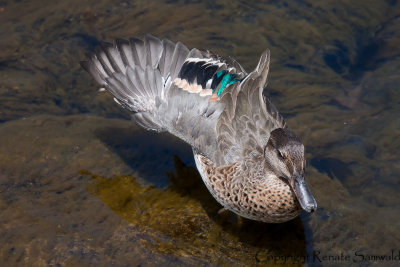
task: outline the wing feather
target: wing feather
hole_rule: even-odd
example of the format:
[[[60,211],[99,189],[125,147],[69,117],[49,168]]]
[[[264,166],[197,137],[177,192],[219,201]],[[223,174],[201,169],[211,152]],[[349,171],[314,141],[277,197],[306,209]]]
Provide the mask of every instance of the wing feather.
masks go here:
[[[223,95],[221,101],[226,104],[226,107],[221,115],[217,124],[217,130],[218,150],[215,156],[217,166],[231,164],[235,162],[243,162],[243,159],[251,154],[253,155],[262,153],[267,142],[271,131],[280,127],[285,127],[285,123],[283,119],[269,100],[263,95],[263,91],[266,86],[270,60],[270,53],[268,49],[262,54],[257,66],[239,85],[237,91],[233,90]]]
[[[224,58],[212,52],[195,49],[190,50],[180,42],[175,44],[166,39],[162,41],[150,35],[146,35],[144,39],[130,38],[129,40],[117,39],[116,45],[103,42],[82,66],[101,84],[107,88],[114,96],[116,102],[133,112],[133,119],[139,124],[148,129],[159,131],[167,131],[179,137],[188,143],[199,153],[207,157],[219,166],[243,161],[244,157],[262,152],[272,130],[279,127],[285,127],[285,122],[271,102],[262,94],[266,84],[270,60],[269,49],[262,54],[255,70],[248,74],[238,62],[230,57]],[[189,57],[191,62],[200,62],[192,58],[205,58],[203,65],[210,64],[213,76],[217,73],[229,73],[229,77],[234,77],[233,83],[224,82],[221,92],[217,101],[210,101],[210,97],[204,97],[182,90],[173,82],[180,72],[184,63]],[[204,81],[204,68],[202,73],[190,75],[196,80]],[[214,82],[214,78],[208,78],[207,83]],[[222,76],[216,76],[219,80]]]

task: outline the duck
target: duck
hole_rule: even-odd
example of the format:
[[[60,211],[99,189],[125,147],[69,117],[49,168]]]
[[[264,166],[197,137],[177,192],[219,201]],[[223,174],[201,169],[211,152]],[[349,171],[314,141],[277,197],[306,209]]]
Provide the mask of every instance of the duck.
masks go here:
[[[249,73],[232,57],[223,57],[211,51],[194,48],[190,50],[181,42],[175,43],[167,39],[161,40],[149,34],[142,38],[116,39],[114,43],[100,42],[99,46],[89,53],[86,60],[81,62],[81,66],[104,88],[113,95],[115,102],[131,112],[132,120],[143,128],[161,133],[167,132],[181,139],[192,147],[195,163],[202,179],[212,196],[226,209],[246,218],[267,223],[280,223],[295,219],[303,210],[312,214],[317,208],[317,203],[305,180],[305,149],[301,140],[287,125],[284,119],[265,94],[270,63],[270,50],[266,49],[262,54],[255,69]]]

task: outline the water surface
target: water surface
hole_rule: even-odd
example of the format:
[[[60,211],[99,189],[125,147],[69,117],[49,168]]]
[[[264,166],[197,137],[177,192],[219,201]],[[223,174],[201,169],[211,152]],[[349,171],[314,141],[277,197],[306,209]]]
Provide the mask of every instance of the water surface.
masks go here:
[[[170,265],[224,265],[244,266],[276,263],[283,265],[399,265],[399,259],[387,257],[399,254],[400,246],[400,152],[400,4],[396,1],[158,1],[37,1],[0,1],[0,262],[6,266],[89,265]],[[141,130],[129,121],[129,114],[116,105],[109,94],[98,92],[99,86],[79,67],[79,61],[102,40],[110,41],[119,37],[142,36],[146,33],[184,43],[189,47],[209,49],[225,56],[232,55],[250,72],[264,49],[270,48],[272,57],[268,88],[268,95],[306,145],[307,167],[307,180],[319,206],[317,212],[311,215],[305,214],[290,222],[276,225],[259,223],[239,218],[229,212],[219,213],[220,208],[205,188],[194,166],[190,148],[169,134],[158,135]],[[377,259],[380,254],[388,258]]]

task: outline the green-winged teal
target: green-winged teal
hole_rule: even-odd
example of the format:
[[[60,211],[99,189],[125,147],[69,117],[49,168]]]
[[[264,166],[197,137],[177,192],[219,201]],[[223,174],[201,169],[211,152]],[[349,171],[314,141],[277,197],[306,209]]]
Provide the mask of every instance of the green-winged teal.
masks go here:
[[[82,65],[93,77],[113,95],[116,102],[132,112],[133,120],[146,129],[162,132],[166,131],[177,136],[192,146],[196,165],[206,186],[218,202],[228,209],[244,217],[265,222],[283,222],[295,218],[303,208],[307,213],[316,210],[317,204],[304,179],[305,158],[303,145],[299,138],[289,129],[275,107],[263,94],[269,69],[270,55],[269,49],[263,53],[255,70],[248,74],[237,61],[230,57],[224,58],[211,52],[194,49],[190,50],[180,42],[174,43],[166,39],[161,40],[147,34],[143,40],[132,38],[128,40],[117,39],[115,44],[103,43]]]

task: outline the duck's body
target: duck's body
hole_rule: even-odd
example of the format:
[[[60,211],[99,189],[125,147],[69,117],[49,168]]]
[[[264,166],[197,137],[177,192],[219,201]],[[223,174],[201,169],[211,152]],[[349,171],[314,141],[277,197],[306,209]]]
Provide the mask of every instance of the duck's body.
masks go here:
[[[168,40],[161,41],[148,34],[143,41],[138,39],[118,40],[116,45],[105,43],[82,65],[96,80],[113,94],[117,103],[133,112],[132,119],[143,127],[160,132],[167,131],[179,137],[192,146],[197,167],[207,187],[216,200],[226,208],[244,217],[265,222],[283,222],[294,218],[300,213],[301,207],[307,211],[316,210],[316,203],[304,181],[304,147],[301,142],[288,128],[276,109],[262,93],[265,86],[269,67],[269,50],[264,52],[255,70],[248,74],[235,60],[222,58],[208,51],[189,50],[181,43],[174,44]]]
[[[248,158],[243,164],[235,163],[228,165],[218,167],[208,159],[200,154],[194,153],[196,165],[206,186],[215,199],[227,209],[247,218],[271,223],[276,222],[283,222],[294,218],[301,212],[301,208],[290,186],[285,182],[273,175],[263,176],[264,171],[261,163]],[[244,166],[248,167],[243,169]]]

